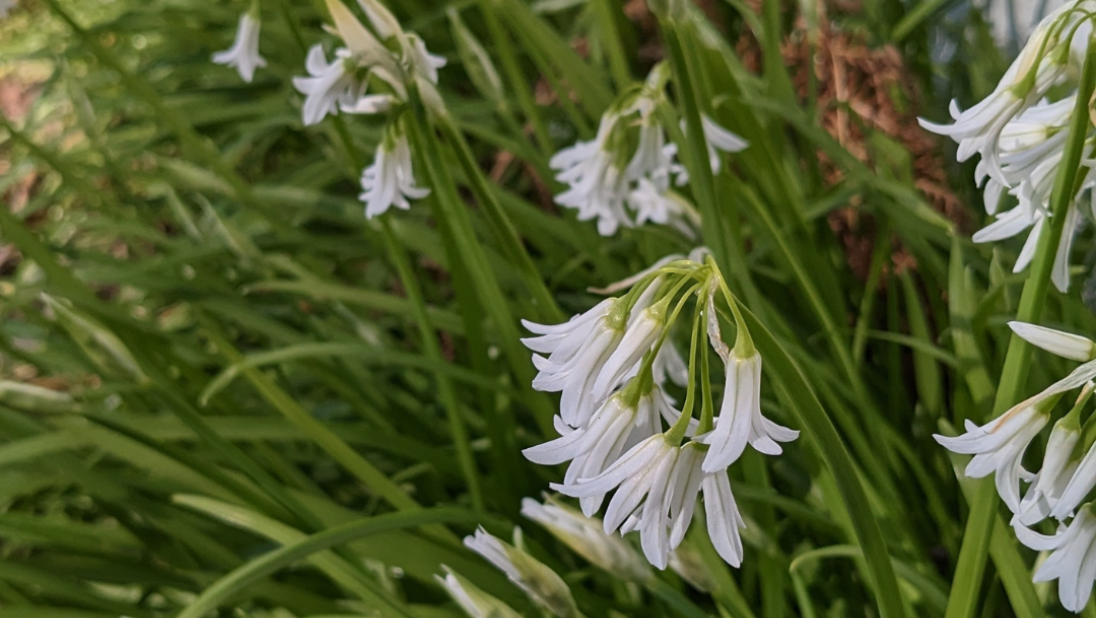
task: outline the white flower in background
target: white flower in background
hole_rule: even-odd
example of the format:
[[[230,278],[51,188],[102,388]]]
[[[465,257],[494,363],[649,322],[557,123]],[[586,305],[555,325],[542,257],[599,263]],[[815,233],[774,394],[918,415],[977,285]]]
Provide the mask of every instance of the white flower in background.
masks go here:
[[[588,561],[605,571],[623,579],[639,581],[647,579],[650,574],[647,564],[641,559],[631,546],[619,536],[607,534],[603,531],[601,523],[559,502],[549,499],[542,504],[531,498],[524,498],[522,502],[521,514],[544,526],[557,538]]]
[[[1039,551],[1051,551],[1050,556],[1040,565],[1033,578],[1035,582],[1058,580],[1058,593],[1061,604],[1068,610],[1078,613],[1083,610],[1091,595],[1096,574],[1096,518],[1093,514],[1093,503],[1084,506],[1070,524],[1053,536],[1042,535],[1020,525],[1014,526],[1018,539],[1029,548]]]
[[[9,12],[17,6],[17,0],[0,0],[0,18],[6,17]]]
[[[966,433],[957,437],[933,435],[938,443],[955,453],[975,455],[966,467],[965,474],[971,478],[982,478],[996,472],[995,481],[1000,497],[1014,513],[1018,511],[1020,503],[1019,484],[1021,477],[1026,474],[1022,467],[1022,458],[1031,441],[1048,422],[1048,413],[1040,407],[1042,400],[1037,397],[1022,403],[981,427],[968,420],[966,422]]]
[[[929,131],[952,137],[959,144],[957,157],[961,162],[978,153],[981,158],[975,173],[976,184],[983,186],[986,212],[997,219],[974,236],[975,242],[991,242],[1012,237],[1030,229],[1027,240],[1016,262],[1014,272],[1021,272],[1030,262],[1047,219],[1053,216],[1065,216],[1064,232],[1055,260],[1052,279],[1059,291],[1067,291],[1069,284],[1069,255],[1073,239],[1083,222],[1077,206],[1071,204],[1066,213],[1048,213],[1049,202],[1063,156],[1070,118],[1076,105],[1077,70],[1087,52],[1091,14],[1096,5],[1092,0],[1075,0],[1066,4],[1043,19],[1019,55],[990,95],[968,110],[961,112],[954,100],[951,105],[952,125],[940,125],[922,120],[921,125]],[[1007,212],[998,214],[999,204],[1004,193],[1017,199],[1018,205]],[[1063,81],[1075,91],[1051,102],[1044,97],[1053,89],[1062,90]],[[1090,171],[1083,179],[1081,190],[1096,186],[1096,177]],[[1093,137],[1086,139],[1085,153],[1092,149]]]
[[[388,134],[379,146],[373,164],[363,171],[361,181],[363,192],[359,197],[365,204],[365,217],[370,218],[383,214],[392,206],[405,210],[409,209],[409,199],[421,199],[429,195],[431,190],[415,186],[410,149],[405,135],[401,133],[395,135]]]
[[[426,47],[424,42],[417,34],[409,33],[408,38],[410,43],[407,52],[411,57],[411,63],[431,84],[437,84],[438,80],[438,69],[443,67],[447,64],[447,60],[443,57],[430,53]]]
[[[692,226],[697,224],[681,197],[670,191],[671,178],[678,187],[688,183],[688,173],[677,160],[678,145],[667,141],[667,131],[656,111],[665,101],[669,70],[663,63],[652,70],[643,86],[626,91],[601,118],[596,139],[589,141],[581,141],[556,153],[550,161],[551,168],[559,172],[556,178],[569,186],[554,199],[558,205],[578,210],[578,220],[598,219],[598,232],[605,236],[613,235],[620,227],[630,227],[648,222],[674,226],[688,236],[696,236]],[[745,141],[717,124],[705,115],[702,121],[712,171],[718,173],[721,167],[719,152],[738,152],[747,146]]]
[[[251,83],[256,69],[266,66],[266,60],[259,54],[259,37],[261,23],[258,16],[258,11],[254,9],[244,13],[240,16],[236,38],[232,46],[227,50],[213,54],[212,61],[217,64],[230,66],[236,68],[241,78],[247,83]]]
[[[713,432],[699,439],[704,443],[711,445],[703,464],[704,471],[713,472],[724,469],[738,459],[748,443],[756,450],[767,455],[779,455],[783,451],[778,443],[796,440],[799,432],[779,425],[763,416],[760,407],[760,391],[762,360],[760,355],[755,352],[745,357],[733,349],[726,364],[726,379],[723,399]]]
[[[1033,324],[1016,321],[1011,321],[1007,324],[1015,333],[1030,344],[1067,359],[1085,362],[1096,359],[1096,343],[1085,337]]]
[[[510,580],[527,594],[531,600],[560,617],[567,618],[580,615],[569,589],[557,573],[519,548],[506,543],[488,533],[481,527],[473,535],[465,537],[464,542],[465,546],[479,554],[505,573]],[[520,539],[520,529],[515,528],[515,537]]]
[[[316,124],[327,115],[345,111],[349,113],[377,113],[387,110],[396,101],[407,100],[407,83],[415,82],[428,105],[435,110],[445,109],[433,85],[437,82],[437,69],[445,65],[445,59],[430,53],[417,35],[403,32],[398,23],[384,7],[370,0],[358,0],[376,30],[385,40],[395,36],[400,51],[396,54],[379,41],[350,11],[340,0],[326,0],[335,24],[335,31],[346,46],[336,49],[334,61],[328,63],[322,47],[318,44],[310,50],[306,63],[309,76],[294,78],[293,84],[306,98],[303,113],[304,125]],[[372,76],[384,84],[391,92],[365,95]]]
[[[720,125],[703,113],[701,117],[703,134],[705,138],[709,161],[713,174],[718,174],[723,166],[719,152],[732,153],[741,151],[748,147],[748,142]],[[690,178],[686,169],[682,166],[676,165],[675,169],[676,177],[675,183],[679,186],[687,185]],[[683,120],[681,126],[682,132],[686,132],[686,126]],[[669,145],[676,153],[676,145]]]
[[[614,153],[608,148],[608,141],[619,118],[615,113],[606,113],[601,120],[597,136],[593,141],[580,142],[555,154],[549,161],[550,167],[559,172],[555,179],[568,185],[568,189],[555,197],[556,203],[562,206],[577,209],[579,221],[584,221],[596,218],[599,234],[610,237],[620,227],[634,225],[624,209],[624,202],[627,195],[627,183],[622,170],[616,165]]]
[[[448,567],[443,564],[443,568],[446,572],[445,578],[435,574],[435,579],[442,585],[450,596],[470,618],[521,618],[521,615],[501,601],[487,594],[464,578],[456,574]]]

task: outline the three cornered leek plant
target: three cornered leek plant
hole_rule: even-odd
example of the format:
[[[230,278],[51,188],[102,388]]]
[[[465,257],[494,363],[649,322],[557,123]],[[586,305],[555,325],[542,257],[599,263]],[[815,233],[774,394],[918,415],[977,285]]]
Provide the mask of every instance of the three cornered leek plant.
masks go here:
[[[1071,247],[1087,211],[1094,216],[1092,197],[1082,203],[1081,194],[1096,185],[1092,115],[1094,56],[1093,38],[1096,2],[1067,2],[1043,19],[991,94],[964,112],[953,102],[950,110],[953,121],[949,126],[923,122],[927,128],[957,141],[959,161],[979,154],[975,183],[984,187],[985,209],[996,220],[973,236],[976,243],[1001,240],[1031,229],[1013,269],[1017,273],[1036,262],[1024,290],[1025,297],[1049,278],[1060,292],[1069,290]],[[972,479],[993,475],[998,496],[1013,514],[1011,523],[1020,542],[1032,549],[1050,554],[1034,573],[1035,582],[1057,580],[1061,606],[1078,613],[1088,604],[1096,577],[1096,527],[1089,495],[1096,487],[1096,422],[1086,406],[1096,385],[1091,340],[1028,322],[1039,317],[1039,301],[1021,305],[1022,320],[1008,323],[1015,334],[1009,353],[1027,343],[1068,359],[1087,361],[1067,376],[1017,404],[1006,391],[1019,392],[1020,381],[998,389],[998,401],[1010,406],[996,418],[980,426],[968,419],[962,436],[935,435],[937,442],[955,453],[973,455],[963,472]],[[1033,474],[1024,468],[1024,457],[1031,443],[1054,420],[1039,469]],[[1080,388],[1080,393],[1069,412],[1060,417],[1054,410],[1059,399]],[[1031,526],[1048,519],[1058,524],[1058,531],[1048,536],[1031,530]],[[997,212],[1005,194],[1015,198],[1016,204],[1003,213]]]
[[[1041,3],[1029,30],[1013,16],[1000,52],[976,3],[921,2],[401,0],[0,0],[0,554],[0,615],[67,618],[520,617],[1051,617],[1069,612],[1096,618],[1096,290],[1092,230],[1096,221],[1096,0]]]

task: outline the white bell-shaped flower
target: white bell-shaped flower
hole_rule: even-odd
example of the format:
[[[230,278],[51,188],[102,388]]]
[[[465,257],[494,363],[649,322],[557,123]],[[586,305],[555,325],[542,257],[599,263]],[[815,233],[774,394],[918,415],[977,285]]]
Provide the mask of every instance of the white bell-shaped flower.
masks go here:
[[[416,186],[410,150],[406,135],[398,133],[394,135],[388,133],[378,146],[373,164],[363,171],[361,179],[362,192],[359,197],[365,205],[365,217],[370,218],[383,214],[392,206],[405,210],[410,209],[409,199],[421,199],[429,195],[430,190]]]
[[[251,83],[256,69],[267,66],[266,60],[259,54],[259,36],[261,23],[257,15],[250,11],[242,14],[239,19],[237,34],[233,45],[227,50],[213,54],[212,61],[217,64],[230,66],[236,68],[241,78],[247,83]]]

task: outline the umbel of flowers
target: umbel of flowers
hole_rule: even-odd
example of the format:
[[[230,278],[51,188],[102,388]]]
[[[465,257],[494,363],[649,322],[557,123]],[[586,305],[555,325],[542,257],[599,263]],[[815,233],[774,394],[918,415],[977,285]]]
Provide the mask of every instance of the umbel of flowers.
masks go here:
[[[536,335],[524,340],[539,371],[534,388],[562,394],[555,426],[561,437],[523,451],[529,460],[547,465],[571,462],[562,482],[551,486],[558,492],[578,499],[587,517],[598,511],[611,492],[603,523],[605,533],[638,531],[644,555],[653,566],[663,570],[690,526],[698,499],[703,495],[708,533],[719,555],[732,566],[741,564],[743,550],[739,530],[744,524],[733,496],[727,470],[749,446],[768,455],[780,454],[780,443],[796,439],[798,433],[763,417],[760,407],[761,358],[716,265],[701,249],[688,257],[674,255],[611,289],[626,293],[604,300],[590,310],[560,325],[524,324]],[[718,412],[708,382],[709,344],[723,362],[726,379]],[[687,363],[681,359],[668,335],[691,306],[691,342]],[[738,327],[733,349],[722,342],[716,297],[723,296]],[[665,389],[668,381],[680,382],[686,393],[680,410]]]
[[[345,45],[336,49],[330,63],[321,44],[311,47],[306,62],[308,76],[294,78],[294,87],[305,96],[302,112],[304,125],[316,124],[326,116],[340,113],[359,114],[391,113],[372,165],[363,170],[361,198],[366,207],[365,214],[370,218],[384,213],[393,206],[407,210],[410,199],[420,199],[429,194],[429,189],[416,187],[406,132],[402,118],[408,101],[409,89],[414,88],[433,113],[444,113],[444,107],[436,89],[439,68],[445,65],[445,60],[428,52],[421,38],[413,33],[405,32],[389,11],[375,0],[358,0],[370,24],[367,29],[340,0],[326,0],[335,25],[334,30]]]
[[[1088,500],[1096,485],[1096,416],[1084,409],[1096,386],[1096,344],[1087,338],[1031,324],[1013,322],[1009,325],[1021,337],[1040,348],[1070,359],[1087,361],[1070,374],[1034,396],[1017,404],[997,418],[982,426],[967,422],[966,433],[957,437],[936,436],[937,441],[955,453],[974,455],[964,470],[968,477],[979,478],[994,474],[996,486],[1003,501],[1014,514],[1011,522],[1020,541],[1033,549],[1052,552],[1033,575],[1036,582],[1058,580],[1060,601],[1066,609],[1080,613],[1090,597],[1096,576],[1096,502]],[[1022,460],[1030,444],[1051,422],[1055,405],[1065,394],[1079,389],[1080,393],[1070,411],[1058,419],[1051,428],[1041,468],[1033,475],[1024,469]],[[1056,521],[1059,527],[1057,534],[1047,537],[1029,528],[1046,519]]]
[[[958,143],[957,159],[963,161],[977,154],[980,158],[975,174],[976,183],[984,188],[984,204],[987,214],[995,216],[995,221],[974,235],[975,242],[990,242],[1012,237],[1029,230],[1027,240],[1014,267],[1015,273],[1024,270],[1033,258],[1038,241],[1048,219],[1053,216],[1065,217],[1063,234],[1054,265],[1052,279],[1058,290],[1067,291],[1069,284],[1069,255],[1073,238],[1084,219],[1075,205],[1062,213],[1051,213],[1048,208],[1057,171],[1063,157],[1071,114],[1076,104],[1079,69],[1087,53],[1096,0],[1075,0],[1065,4],[1042,20],[1021,52],[990,95],[969,109],[961,111],[953,100],[951,107],[952,124],[940,125],[925,121],[920,122],[928,130],[951,137]],[[1085,142],[1089,170],[1083,176],[1081,189],[1096,185],[1096,172],[1092,171],[1092,150],[1096,136],[1089,134]],[[1002,203],[1012,204],[1008,210],[1000,212]],[[1064,93],[1061,97],[1049,100],[1048,95]]]
[[[699,217],[686,200],[673,189],[687,185],[689,180],[686,170],[677,160],[678,145],[666,137],[678,128],[677,135],[684,135],[683,126],[669,127],[662,124],[677,117],[665,94],[671,72],[663,62],[653,68],[645,83],[622,93],[602,116],[595,140],[579,142],[557,153],[550,161],[550,166],[559,172],[556,178],[568,187],[554,198],[557,204],[577,210],[579,220],[596,219],[599,233],[605,236],[613,235],[620,227],[630,227],[650,222],[673,226],[689,236],[695,236],[693,228],[699,225]],[[703,115],[702,122],[712,171],[718,173],[722,165],[719,152],[739,152],[748,146],[744,140]]]

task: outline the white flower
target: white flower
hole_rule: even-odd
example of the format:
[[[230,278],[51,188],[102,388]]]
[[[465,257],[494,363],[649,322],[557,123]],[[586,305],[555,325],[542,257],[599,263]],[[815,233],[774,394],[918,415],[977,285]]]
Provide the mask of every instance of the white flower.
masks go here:
[[[628,190],[625,175],[615,162],[615,156],[607,147],[607,143],[619,118],[617,113],[606,113],[601,120],[597,136],[594,141],[580,142],[555,154],[548,163],[552,169],[559,171],[556,179],[568,185],[568,189],[554,198],[558,205],[578,209],[578,219],[584,221],[596,218],[598,222],[598,231],[603,236],[611,236],[622,225],[628,227],[634,225],[623,207]]]
[[[552,326],[542,325],[524,321],[525,327],[541,336],[523,339],[523,343],[535,352],[548,354],[547,358],[534,353],[533,362],[539,372],[533,382],[534,389],[550,392],[562,392],[560,414],[564,422],[573,427],[585,426],[601,402],[591,396],[594,384],[604,365],[618,345],[623,335],[622,325],[610,324],[618,321],[615,315],[618,300],[606,299],[590,310],[566,323]]]
[[[649,569],[628,543],[618,536],[604,533],[600,521],[588,517],[558,502],[549,500],[542,504],[530,498],[524,498],[522,502],[521,514],[541,524],[574,551],[593,564],[617,577],[632,580],[645,580],[649,575]]]
[[[1028,266],[1033,258],[1048,216],[1042,209],[1031,214],[1021,205],[997,216],[997,221],[976,233],[972,238],[976,243],[990,242],[1014,236],[1031,227],[1029,235],[1013,268],[1013,272],[1021,272]],[[1084,222],[1077,205],[1071,205],[1066,214],[1066,220],[1063,225],[1063,234],[1056,252],[1051,278],[1057,289],[1063,292],[1069,291],[1069,257],[1074,237]]]
[[[1049,514],[1053,518],[1061,520],[1069,517],[1084,500],[1096,485],[1096,448],[1091,448],[1076,466],[1065,487],[1060,493],[1056,502],[1052,507]]]
[[[713,173],[718,173],[721,168],[721,162],[718,151],[730,153],[741,151],[748,147],[748,142],[720,125],[706,115],[701,114],[701,123],[709,155],[709,160]]]
[[[982,478],[996,471],[995,482],[1001,498],[1014,513],[1020,508],[1019,485],[1021,476],[1026,474],[1022,467],[1022,458],[1031,440],[1047,424],[1048,416],[1037,404],[1042,400],[1033,398],[1018,405],[981,427],[968,420],[966,422],[966,433],[957,437],[934,435],[937,442],[955,453],[975,455],[966,467],[965,474],[971,478]]]
[[[664,330],[669,298],[652,306],[643,307],[649,300],[641,298],[632,309],[628,323],[618,344],[600,370],[589,394],[596,402],[605,399],[628,375],[632,374],[642,358],[654,345]],[[643,296],[657,292],[659,286],[655,283],[649,286],[644,292]]]
[[[0,18],[6,17],[10,10],[14,9],[18,5],[17,0],[0,0]]]
[[[410,149],[405,135],[401,133],[393,137],[388,135],[379,145],[373,164],[363,171],[361,181],[363,192],[359,197],[365,204],[365,214],[368,219],[384,213],[392,206],[405,210],[409,208],[408,199],[421,199],[429,195],[431,190],[415,186]]]
[[[579,615],[570,591],[564,581],[551,569],[525,552],[494,537],[480,527],[473,536],[467,536],[464,540],[465,545],[485,558],[506,574],[509,579],[529,596],[531,600],[559,616],[566,618]],[[515,536],[520,533],[515,528]]]
[[[501,601],[484,592],[467,580],[456,575],[449,567],[442,565],[446,573],[445,577],[435,574],[435,579],[444,587],[449,595],[470,618],[521,618],[521,615]]]
[[[1073,457],[1073,451],[1080,438],[1081,434],[1078,416],[1072,413],[1055,423],[1047,443],[1041,468],[1020,503],[1013,521],[1025,525],[1031,525],[1048,517],[1058,502],[1078,468],[1078,463]]]
[[[656,388],[641,398],[635,406],[628,406],[622,394],[614,395],[597,410],[587,426],[574,429],[568,426],[557,416],[556,428],[562,437],[522,451],[526,458],[535,463],[543,465],[554,465],[572,461],[564,477],[564,483],[568,484],[598,476],[625,452],[640,442],[661,431],[662,418],[672,425],[680,416],[661,389]],[[580,502],[584,514],[591,517],[600,507],[606,492],[581,497]],[[689,425],[695,429],[695,421]]]
[[[701,122],[710,164],[713,174],[718,174],[722,168],[722,164],[719,152],[738,152],[748,147],[748,142],[720,125],[706,115],[702,113]],[[677,174],[675,183],[681,187],[689,182],[690,176],[683,166],[678,165],[674,169]],[[676,152],[676,145],[669,145],[671,154]],[[681,126],[682,131],[686,131],[686,126],[683,120]]]
[[[430,53],[426,47],[424,42],[418,35],[412,34],[407,35],[410,45],[406,53],[411,57],[411,61],[416,70],[433,84],[437,84],[438,80],[438,69],[443,67],[447,64],[447,60],[440,56]]]
[[[763,454],[778,455],[783,451],[778,442],[788,442],[796,439],[799,432],[779,425],[763,416],[760,407],[760,388],[762,361],[760,354],[755,352],[747,357],[742,357],[732,350],[726,364],[726,380],[722,404],[712,432],[697,439],[712,446],[704,460],[703,469],[707,472],[714,472],[724,469],[738,459],[748,443]]]
[[[730,565],[736,567],[740,566],[743,556],[743,548],[739,528],[745,528],[745,523],[738,510],[737,505],[732,493],[726,469],[705,475],[701,485],[706,511],[705,515],[709,537],[720,557]]]
[[[341,112],[355,114],[376,114],[388,111],[396,100],[392,95],[384,94],[379,94],[375,95],[364,95],[352,103],[340,105]]]
[[[641,527],[641,544],[648,561],[658,568],[664,569],[669,559],[668,526],[660,511],[667,507],[666,494],[674,467],[681,449],[668,443],[665,434],[657,434],[639,443],[598,476],[570,483],[550,485],[556,491],[574,497],[601,495],[616,489],[605,514],[603,527],[606,534],[615,531],[642,507],[642,513],[636,521]]]
[[[1033,578],[1036,583],[1058,579],[1058,594],[1063,607],[1077,613],[1081,612],[1089,600],[1096,577],[1096,520],[1092,512],[1093,506],[1091,502],[1083,508],[1068,526],[1051,536],[1042,535],[1019,525],[1014,527],[1018,539],[1029,548],[1039,551],[1051,551],[1050,557],[1038,568]]]
[[[653,182],[646,178],[640,178],[627,196],[627,203],[635,212],[635,223],[640,226],[648,221],[663,225],[671,225],[688,236],[694,236],[695,232],[687,224],[684,219],[688,211],[681,197],[668,189],[661,189]]]
[[[306,62],[306,68],[310,77],[293,77],[294,87],[306,97],[302,112],[304,125],[308,126],[320,122],[327,114],[336,114],[340,106],[352,106],[364,94],[365,84],[352,73],[347,71],[347,63],[350,62],[351,54],[347,48],[336,49],[334,60],[329,64],[321,44],[317,44],[310,49]]]
[[[245,12],[240,16],[236,38],[232,46],[227,50],[213,54],[212,59],[214,63],[237,68],[238,73],[243,80],[248,83],[252,82],[256,68],[266,67],[266,62],[259,52],[259,36],[261,22],[249,12]]]
[[[1065,358],[1085,362],[1096,359],[1096,343],[1085,337],[1033,324],[1016,321],[1011,321],[1007,324],[1016,334],[1029,343],[1044,350]]]

